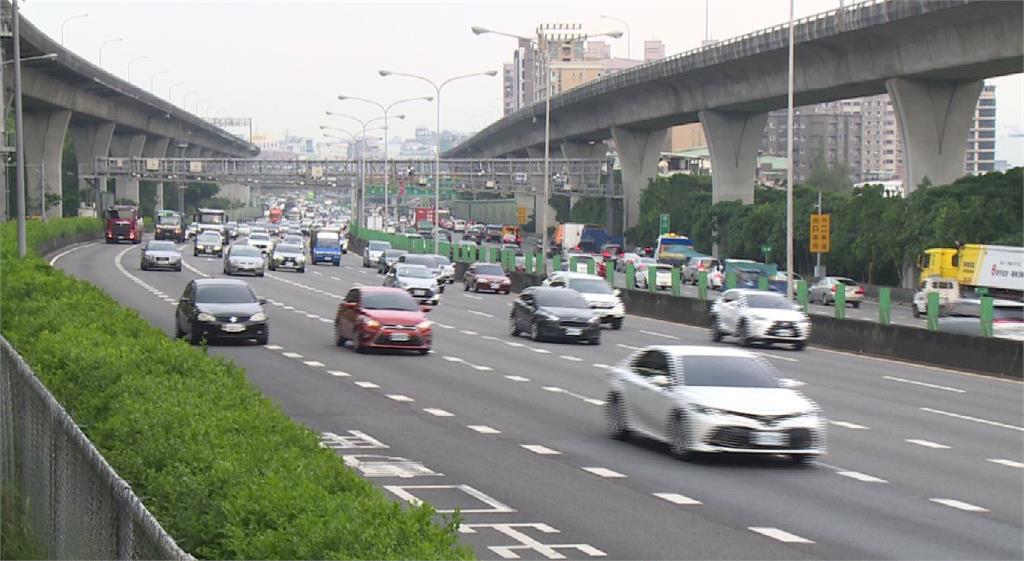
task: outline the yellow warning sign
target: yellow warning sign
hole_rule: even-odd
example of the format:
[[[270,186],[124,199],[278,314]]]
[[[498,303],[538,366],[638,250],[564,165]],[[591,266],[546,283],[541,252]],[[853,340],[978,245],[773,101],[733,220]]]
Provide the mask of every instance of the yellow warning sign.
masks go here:
[[[810,218],[810,251],[813,253],[830,253],[830,214],[812,214]]]

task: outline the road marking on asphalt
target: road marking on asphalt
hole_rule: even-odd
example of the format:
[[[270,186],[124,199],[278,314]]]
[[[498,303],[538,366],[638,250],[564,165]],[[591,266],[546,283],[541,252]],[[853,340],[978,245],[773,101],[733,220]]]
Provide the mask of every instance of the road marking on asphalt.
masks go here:
[[[888,483],[886,480],[856,471],[837,471],[839,475],[847,477],[864,482],[879,483]]]
[[[304,356],[303,355],[298,353],[292,352],[283,352],[282,355],[288,358],[296,359],[300,359]]]
[[[678,340],[679,337],[672,335],[653,331],[645,330],[639,330],[639,332],[645,334],[653,336],[665,338],[669,339]]]
[[[347,435],[343,436],[330,432],[321,433],[320,440],[320,447],[334,449],[387,449],[389,446],[360,431],[353,430],[349,430]]]
[[[479,365],[467,363],[472,368],[478,371],[492,371],[493,369],[494,368],[484,365]]]
[[[367,274],[367,271],[363,270],[359,270],[359,273],[362,274]]]
[[[524,347],[527,346],[523,344],[518,342],[512,341],[505,341],[505,344],[512,347]]]
[[[271,304],[275,306],[281,307],[285,305],[284,304],[280,302],[274,301],[272,301]]]
[[[367,389],[379,388],[380,386],[372,382],[366,381],[356,381],[354,385]]]
[[[295,309],[294,311],[299,314],[301,315],[308,314],[308,312],[304,310]]]
[[[468,330],[460,330],[460,334],[461,333],[465,335],[473,336],[478,335],[478,333],[474,331]]]
[[[541,388],[546,391],[557,393],[566,393],[566,390],[562,388],[553,386],[545,386]]]
[[[635,350],[639,350],[639,347],[624,344],[620,343],[617,343],[617,346],[621,348],[626,348],[624,349],[635,351]]]
[[[525,449],[540,455],[561,455],[561,452],[551,449],[542,445],[528,444],[520,444],[521,447]]]
[[[326,365],[323,363],[318,361],[312,360],[308,361],[303,361],[304,364],[311,367],[323,367]]]
[[[607,468],[599,467],[582,467],[581,469],[597,476],[604,478],[626,478],[626,475]]]
[[[332,280],[339,281],[343,280],[340,278],[335,276],[331,276],[330,279]]]
[[[677,505],[701,505],[702,502],[692,498],[676,493],[653,493],[653,496],[657,497]]]
[[[514,513],[516,510],[483,493],[468,485],[460,484],[458,485],[410,485],[406,486],[384,485],[384,489],[394,494],[400,498],[416,506],[420,505],[424,502],[409,491],[418,489],[433,490],[457,490],[487,505],[490,508],[463,508],[457,509],[464,514],[481,514]],[[455,509],[434,509],[439,513],[454,513]]]
[[[283,309],[288,310],[292,310],[296,309],[292,306],[290,305],[287,305],[283,306]]]
[[[496,317],[492,314],[475,310],[469,309],[465,310],[469,313],[483,317],[493,318]]]
[[[322,273],[316,271],[312,271],[313,274],[319,276],[323,276]]]
[[[414,402],[415,400],[408,396],[400,394],[387,394],[387,398],[400,402]]]
[[[986,508],[975,505],[954,499],[936,498],[931,498],[930,501],[957,509],[970,512],[990,512]]]
[[[989,458],[987,461],[998,464],[1014,468],[1024,469],[1024,463],[1011,460],[1007,459],[1003,459]]]
[[[501,431],[486,425],[468,425],[467,428],[468,428],[482,434],[501,434]]]
[[[209,277],[209,275],[201,271],[193,266],[183,259],[182,258],[182,263],[184,267],[188,269],[194,273],[200,276],[205,278]]]
[[[343,371],[333,370],[329,370],[326,372],[332,376],[339,377],[349,377],[352,376],[348,373]]]
[[[320,316],[319,315],[310,313],[311,314],[306,314],[306,317],[312,319],[319,319]]]
[[[483,297],[467,294],[462,295],[466,298],[477,300],[483,300]]]
[[[833,425],[842,427],[854,430],[870,430],[869,427],[855,423],[847,421],[834,421],[830,420],[829,423]]]
[[[421,463],[406,458],[377,455],[345,455],[341,457],[347,466],[357,470],[364,476],[369,478],[382,477],[410,478],[428,476],[443,476],[444,474],[436,472]]]
[[[482,338],[482,339],[490,341],[501,341],[501,339],[497,337],[486,335],[480,337]]]
[[[96,242],[91,242],[68,249],[54,256],[49,262],[50,267],[54,266],[57,261],[64,256],[80,249],[91,246],[96,245]]]
[[[439,417],[451,417],[456,416],[452,413],[442,409],[432,408],[424,408],[423,411],[429,414]]]
[[[561,358],[568,361],[575,362],[581,362],[583,359],[574,356],[568,355],[561,355],[560,358]]]
[[[611,368],[608,364],[600,363],[593,363],[592,366],[601,369],[607,369]]]
[[[807,539],[774,527],[750,527],[747,529],[785,543],[805,543],[810,544],[815,542],[811,540]]]
[[[966,393],[966,390],[928,383],[886,375],[881,377],[887,380],[909,384],[936,389],[957,393]]]
[[[975,422],[1019,431],[1024,432],[1024,427],[1016,426],[994,421],[959,414],[927,407],[920,407],[919,409],[923,411]]]
[[[950,449],[951,447],[947,445],[921,439],[905,439],[906,442],[918,445],[925,447],[936,449]]]
[[[434,322],[434,325],[446,329],[454,329],[454,326],[445,324],[438,322]]]
[[[332,322],[334,321],[329,318],[319,318],[319,322],[320,321],[323,323],[334,323]]]
[[[545,349],[533,347],[529,347],[531,351],[539,354],[551,354],[551,351]]]
[[[511,381],[522,382],[528,382],[531,380],[530,379],[522,376],[514,375],[506,375],[505,378],[511,380]]]
[[[566,559],[565,555],[558,550],[575,550],[590,557],[606,557],[606,553],[590,544],[582,543],[568,543],[550,544],[542,543],[519,529],[529,529],[548,534],[560,533],[560,530],[543,523],[495,523],[491,524],[460,524],[457,531],[466,534],[477,534],[479,529],[491,529],[515,541],[515,545],[486,546],[494,553],[503,559],[521,559],[520,552],[527,551],[532,551],[536,554],[527,554],[529,558]]]
[[[442,356],[442,359],[451,362],[465,362],[464,359],[458,357],[450,356],[444,355],[446,356]]]

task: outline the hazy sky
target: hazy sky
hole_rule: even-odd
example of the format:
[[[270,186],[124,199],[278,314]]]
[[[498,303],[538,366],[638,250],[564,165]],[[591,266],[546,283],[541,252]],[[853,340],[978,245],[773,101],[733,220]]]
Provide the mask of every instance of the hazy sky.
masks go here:
[[[24,16],[57,41],[66,18],[87,12],[87,17],[66,22],[64,45],[95,64],[101,42],[123,38],[104,47],[103,68],[125,78],[129,60],[146,56],[132,65],[131,81],[149,90],[152,76],[162,70],[170,71],[155,78],[155,93],[166,98],[171,84],[185,82],[174,89],[173,101],[179,105],[187,92],[190,111],[198,101],[219,116],[252,116],[257,130],[279,135],[286,132],[319,137],[321,123],[352,129],[354,122],[325,116],[325,110],[350,113],[366,120],[380,114],[371,105],[336,99],[340,93],[383,101],[434,94],[430,85],[406,78],[378,76],[379,69],[425,75],[439,81],[455,75],[497,69],[499,76],[474,78],[453,83],[442,91],[442,128],[477,131],[501,113],[501,64],[510,60],[515,40],[492,35],[474,36],[469,27],[476,25],[529,36],[540,22],[577,22],[589,33],[626,29],[620,22],[600,17],[604,14],[624,19],[630,27],[632,57],[642,58],[644,39],[662,39],[669,55],[698,47],[705,34],[705,0],[514,2],[479,0],[467,2],[357,2],[171,1],[137,0],[117,2],[22,0]],[[711,38],[724,39],[787,21],[788,0],[710,0],[709,20]],[[1024,133],[1024,77],[1017,75],[994,79],[997,89],[998,158],[1024,166],[1024,138],[1006,138],[1011,132]],[[417,126],[435,127],[435,104],[416,101],[393,111],[407,114],[405,121],[391,121],[391,132],[407,138]],[[839,0],[796,0],[797,18],[837,7]],[[611,40],[613,57],[627,56],[627,39]]]

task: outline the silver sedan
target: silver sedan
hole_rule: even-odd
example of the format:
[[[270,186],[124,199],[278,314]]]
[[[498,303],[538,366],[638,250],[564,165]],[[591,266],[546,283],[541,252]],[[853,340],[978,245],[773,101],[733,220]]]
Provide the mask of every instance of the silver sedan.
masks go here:
[[[152,269],[170,269],[176,271],[181,271],[181,255],[177,247],[173,242],[164,240],[150,240],[143,249],[141,253],[140,269],[144,271]]]
[[[229,247],[224,257],[224,265],[223,270],[224,274],[229,275],[244,273],[249,273],[260,277],[264,276],[265,270],[265,261],[261,251],[259,248],[247,245],[236,244]]]

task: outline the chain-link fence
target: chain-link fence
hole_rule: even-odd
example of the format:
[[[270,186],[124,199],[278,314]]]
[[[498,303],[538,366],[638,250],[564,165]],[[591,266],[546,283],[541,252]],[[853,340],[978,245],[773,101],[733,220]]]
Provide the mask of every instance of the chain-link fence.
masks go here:
[[[63,408],[49,392],[5,338],[0,337],[0,488],[8,498],[3,515],[22,520],[29,533],[49,559],[191,559],[162,528],[132,491],[128,483],[119,477]]]

